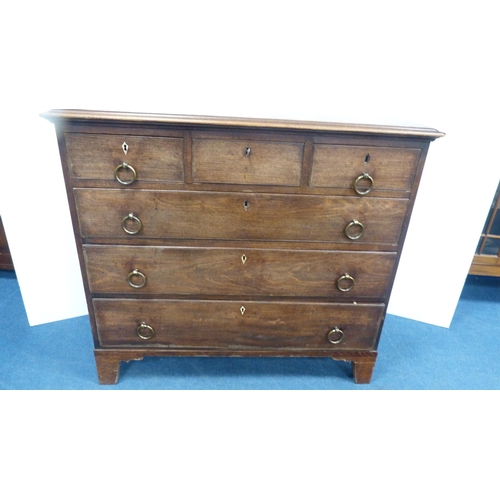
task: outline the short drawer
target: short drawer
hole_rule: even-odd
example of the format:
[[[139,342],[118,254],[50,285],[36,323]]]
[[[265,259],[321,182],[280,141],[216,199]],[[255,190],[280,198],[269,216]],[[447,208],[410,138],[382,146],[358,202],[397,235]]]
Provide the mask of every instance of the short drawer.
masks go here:
[[[399,190],[409,192],[411,188],[422,150],[399,148],[332,145],[316,144],[314,148],[314,152],[311,181],[311,187],[327,187],[352,188],[354,193],[355,187],[362,193],[370,189],[374,191],[379,189],[388,190]],[[363,178],[363,174],[368,174],[373,181],[367,177]]]
[[[103,347],[120,346],[152,346],[207,348],[254,348],[343,349],[374,349],[384,310],[384,304],[340,304],[301,302],[214,301],[94,299],[93,302],[100,341]]]
[[[79,179],[114,180],[117,184],[124,185],[134,184],[135,180],[181,182],[183,178],[183,139],[177,138],[141,136],[74,133],[66,133],[65,137],[69,168],[72,178]]]
[[[192,164],[193,180],[197,182],[231,184],[279,185],[298,186],[300,182],[304,143],[273,142],[253,140],[212,139],[192,139]]]
[[[398,243],[407,205],[407,199],[398,199],[266,194],[140,190],[89,189],[78,188],[74,190],[82,237],[197,239],[282,241],[297,241],[378,243],[392,245]]]
[[[361,252],[353,253],[337,251],[276,250],[241,248],[159,247],[95,245],[83,245],[90,289],[91,293],[132,293],[136,295],[149,294],[233,296],[256,296],[263,295],[274,296],[360,298],[384,300],[396,257],[394,252]]]

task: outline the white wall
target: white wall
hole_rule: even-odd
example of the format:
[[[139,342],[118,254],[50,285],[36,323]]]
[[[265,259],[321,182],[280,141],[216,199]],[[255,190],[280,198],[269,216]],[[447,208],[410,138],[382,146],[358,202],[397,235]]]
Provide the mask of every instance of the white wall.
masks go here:
[[[10,48],[3,71],[1,148],[2,152],[0,206],[31,325],[82,315],[86,311],[53,127],[37,115],[51,108],[73,108],[400,124],[419,124],[443,130],[448,135],[432,144],[388,312],[447,327],[450,322],[500,174],[498,147],[498,76],[496,52],[499,45],[491,2],[348,2],[147,2],[26,2],[7,9],[8,28],[1,33],[3,47]]]

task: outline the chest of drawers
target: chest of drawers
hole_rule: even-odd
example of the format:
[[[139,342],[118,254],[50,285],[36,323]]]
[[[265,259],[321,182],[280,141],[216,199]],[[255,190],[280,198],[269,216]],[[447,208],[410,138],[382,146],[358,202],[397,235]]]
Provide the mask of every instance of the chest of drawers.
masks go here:
[[[149,356],[282,356],[329,357],[352,362],[355,383],[370,383],[377,355],[377,347],[395,272],[430,141],[444,134],[433,129],[351,125],[327,123],[62,110],[53,110],[41,115],[55,123],[94,339],[97,370],[100,383],[111,384],[118,381],[120,363]]]

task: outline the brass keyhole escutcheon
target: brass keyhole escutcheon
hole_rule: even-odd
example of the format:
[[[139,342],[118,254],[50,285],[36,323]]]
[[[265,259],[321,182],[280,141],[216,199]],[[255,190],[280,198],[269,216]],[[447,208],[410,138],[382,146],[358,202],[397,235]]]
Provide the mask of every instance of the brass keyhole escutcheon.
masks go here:
[[[129,147],[127,143],[125,142],[123,142],[122,147],[122,149],[125,155],[127,155],[128,151],[129,151]]]
[[[243,314],[244,316],[244,314],[246,310],[244,306],[241,306],[240,311],[242,316]]]
[[[249,209],[249,205],[250,205],[248,200],[245,200],[243,204],[245,212],[246,211]]]
[[[244,253],[241,257],[241,260],[243,264],[245,264],[247,260],[247,257]]]

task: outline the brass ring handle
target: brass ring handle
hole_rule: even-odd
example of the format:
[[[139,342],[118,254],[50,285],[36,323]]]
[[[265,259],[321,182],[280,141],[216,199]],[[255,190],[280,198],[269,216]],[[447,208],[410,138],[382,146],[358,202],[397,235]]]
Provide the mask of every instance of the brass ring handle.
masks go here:
[[[139,289],[145,286],[146,282],[146,278],[145,274],[144,274],[137,269],[134,269],[133,271],[128,274],[127,279],[128,284],[132,287],[136,289]],[[134,282],[133,279],[135,278],[137,277],[139,278],[139,282]]]
[[[358,176],[355,180],[353,185],[354,189],[357,194],[362,196],[367,194],[373,189],[374,185],[374,180],[369,174],[365,172]],[[358,186],[358,183],[363,180],[368,180],[370,184],[367,188],[363,189]]]
[[[128,234],[133,235],[137,234],[141,231],[142,227],[142,223],[139,218],[132,213],[130,213],[125,217],[123,218],[122,223],[122,229]],[[132,221],[136,223],[137,227],[135,230],[132,230],[127,227],[127,223],[128,221]]]
[[[115,178],[120,184],[125,185],[129,185],[134,183],[137,179],[137,173],[135,169],[130,165],[124,162],[119,165],[115,168],[114,175]],[[132,174],[132,178],[129,180],[124,180],[120,178],[119,173],[122,169],[127,170]]]
[[[346,273],[339,278],[338,277],[337,284],[337,288],[342,292],[348,292],[353,289],[355,282],[354,278],[347,273]],[[346,287],[342,287],[341,282],[344,282],[342,281],[348,281],[349,283],[350,284]]]
[[[336,326],[328,333],[327,337],[329,342],[333,344],[338,344],[342,341],[344,337],[344,333],[341,329]]]
[[[345,228],[344,232],[347,237],[351,240],[357,240],[361,238],[364,232],[364,227],[362,223],[355,219],[353,219]],[[359,232],[354,234],[350,232],[351,228],[352,228],[356,226],[359,230]]]
[[[136,331],[137,335],[142,339],[146,340],[150,339],[154,336],[155,332],[154,328],[153,328],[149,325],[143,322],[137,327]]]

